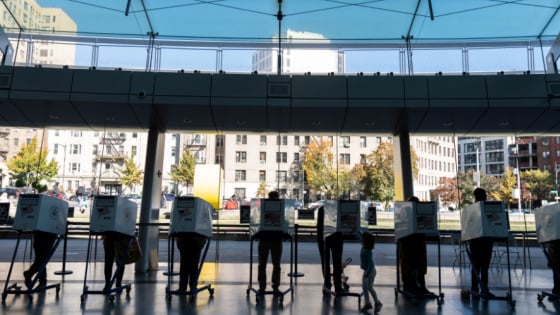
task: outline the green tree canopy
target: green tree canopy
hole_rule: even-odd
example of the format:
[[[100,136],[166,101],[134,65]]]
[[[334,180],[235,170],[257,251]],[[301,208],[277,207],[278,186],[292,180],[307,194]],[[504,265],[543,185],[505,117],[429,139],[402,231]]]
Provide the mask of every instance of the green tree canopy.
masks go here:
[[[515,200],[512,193],[514,188],[516,188],[517,184],[517,177],[513,173],[512,169],[508,167],[504,173],[500,178],[499,183],[499,188],[494,191],[490,191],[488,195],[491,198],[499,201],[503,201],[507,208]]]
[[[473,192],[476,187],[473,177],[474,170],[471,169],[466,172],[459,172],[457,178],[441,178],[438,186],[434,191],[441,199],[444,204],[448,205],[456,205],[459,209],[467,205],[474,203],[474,199]],[[488,194],[499,189],[499,182],[498,178],[481,173],[480,182],[480,187],[486,190]]]
[[[521,178],[524,182],[527,189],[532,195],[532,197],[540,199],[545,199],[549,196],[550,192],[554,187],[554,178],[549,171],[543,171],[536,169],[538,170],[530,170],[524,171],[520,173]]]
[[[312,141],[309,145],[304,154],[303,166],[308,184],[312,190],[323,195],[328,199],[336,198],[344,191],[348,189],[349,185],[343,182],[348,177],[344,174],[347,170],[339,167],[335,164],[334,155],[331,150],[332,142],[321,139],[318,141]]]
[[[193,183],[196,162],[194,157],[189,149],[184,149],[179,165],[171,165],[171,170],[170,175],[172,180],[187,187]]]
[[[361,181],[365,196],[372,200],[377,200],[385,203],[385,208],[395,197],[395,193],[394,162],[393,143],[389,142],[381,142],[377,148],[366,157],[366,162],[363,167],[363,171]],[[413,177],[417,178],[419,172],[418,163],[418,157],[415,150],[410,147],[412,165]]]
[[[128,188],[133,193],[135,185],[139,185],[142,184],[143,176],[144,171],[140,169],[140,167],[134,163],[133,157],[129,157],[124,160],[124,164],[122,168],[116,169],[117,173],[120,175],[119,182],[121,184]]]
[[[58,163],[53,159],[47,161],[48,150],[45,148],[38,148],[37,138],[33,138],[28,145],[23,145],[18,153],[13,157],[8,160],[6,164],[10,172],[10,176],[18,182],[20,183],[24,183],[39,190],[41,187],[40,182],[44,180],[49,182],[58,172]]]

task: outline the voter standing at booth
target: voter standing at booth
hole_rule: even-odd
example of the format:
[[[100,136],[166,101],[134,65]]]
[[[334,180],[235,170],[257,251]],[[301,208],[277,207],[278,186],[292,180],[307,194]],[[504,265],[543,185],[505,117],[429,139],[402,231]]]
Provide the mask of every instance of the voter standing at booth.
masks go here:
[[[282,241],[283,237],[282,232],[274,231],[261,231],[259,236],[258,255],[258,275],[259,291],[264,292],[266,288],[266,269],[269,253],[271,257],[273,268],[271,281],[272,283],[272,288],[275,293],[279,293],[280,278],[281,268],[280,264],[282,255]],[[278,191],[270,191],[267,198],[275,200],[279,199],[279,195]]]
[[[293,256],[295,208],[295,200],[291,199],[280,199],[278,191],[271,191],[268,195],[267,199],[251,199],[250,226],[250,233],[251,237],[250,250],[250,263],[249,286],[247,290],[247,296],[253,291],[256,295],[256,302],[258,304],[264,301],[264,296],[271,293],[280,306],[283,302],[284,296],[289,292],[293,298],[293,280],[290,276],[290,285],[288,289],[280,290],[281,274],[281,262],[284,240],[290,240],[290,255],[289,272],[292,273],[294,265]],[[258,265],[257,270],[258,290],[252,288],[253,270],[252,264],[253,260],[253,242],[258,239]],[[271,291],[266,290],[267,284],[267,263],[269,254],[271,256],[272,264],[272,278],[271,276],[272,287]]]
[[[120,293],[124,290],[128,295],[131,289],[131,285],[122,283],[126,263],[133,263],[128,260],[136,234],[137,204],[133,201],[121,196],[99,195],[94,196],[92,209],[90,215],[90,229],[86,262],[86,269],[84,275],[84,284],[81,299],[83,303],[89,294],[99,294],[109,296],[109,301],[113,302],[115,293]],[[98,236],[103,236],[104,260],[104,286],[102,290],[90,290],[87,282],[88,268],[91,256],[91,247],[92,239]],[[113,265],[117,266],[113,270]]]
[[[470,240],[469,245],[471,256],[471,263],[472,267],[471,272],[471,295],[476,298],[480,294],[478,290],[489,297],[495,297],[489,290],[488,285],[488,272],[492,256],[494,239],[487,237],[482,237]],[[487,195],[485,190],[481,188],[476,188],[473,193],[476,202],[487,201]]]
[[[425,280],[425,276],[427,272],[427,259],[426,238],[424,233],[413,233],[398,240],[399,250],[399,261],[403,285],[403,290],[412,294],[434,294],[426,288]],[[417,203],[421,201],[415,196],[413,196],[408,199],[408,201]]]
[[[170,291],[172,270],[171,269],[173,262],[170,253],[168,264],[168,286],[166,291],[168,300],[171,298],[170,294],[185,295],[196,296],[201,290],[208,290],[212,297],[214,290],[209,284],[198,288],[198,280],[205,258],[212,235],[212,214],[214,210],[213,206],[203,198],[188,196],[175,197],[171,215],[168,246],[171,253],[173,240],[175,240],[177,248],[180,254],[179,287],[177,291]]]
[[[57,198],[36,194],[21,194],[19,196],[15,219],[14,218],[13,229],[18,232],[18,237],[2,296],[2,301],[4,302],[8,294],[27,294],[31,300],[31,293],[35,293],[42,292],[48,289],[55,288],[57,295],[60,289],[60,283],[47,285],[47,265],[58,245],[66,233],[68,203]],[[26,289],[22,290],[17,284],[10,285],[10,278],[22,234],[26,234],[32,232],[33,244],[33,248],[35,255],[35,259],[29,268],[23,272]],[[38,280],[38,286],[34,285]]]
[[[466,244],[466,251],[471,264],[471,290],[465,289],[461,292],[462,298],[472,297],[473,299],[494,300],[501,300],[506,301],[514,308],[515,302],[512,297],[511,274],[509,251],[509,235],[507,211],[506,213],[503,201],[486,201],[486,192],[483,188],[478,188],[474,190],[475,202],[464,208],[461,213],[461,242]],[[496,242],[503,242],[506,248],[505,254],[507,261],[507,277],[509,284],[508,291],[505,295],[497,296],[490,292],[488,285],[490,264],[493,252],[493,244]]]
[[[362,232],[367,230],[367,203],[356,200],[327,200],[321,202],[321,208],[319,209],[318,226],[321,225],[324,248],[322,256],[323,279],[324,281],[323,290],[323,294],[331,294],[335,296],[352,296],[356,294],[349,292],[348,288],[343,285],[342,276],[342,260],[344,240],[360,240]],[[332,262],[332,276],[331,273],[331,260]],[[334,283],[334,292],[331,288]]]
[[[534,210],[536,229],[537,239],[541,246],[547,260],[548,266],[552,269],[553,287],[551,292],[546,292],[544,291],[538,294],[538,301],[541,302],[547,295],[550,302],[555,302],[560,301],[560,204],[555,203],[553,204],[548,204],[542,207],[538,208]]]

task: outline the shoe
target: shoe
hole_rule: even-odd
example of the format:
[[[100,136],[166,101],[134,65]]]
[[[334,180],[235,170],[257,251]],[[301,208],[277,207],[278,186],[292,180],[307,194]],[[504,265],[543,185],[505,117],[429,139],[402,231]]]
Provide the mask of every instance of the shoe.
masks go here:
[[[548,301],[552,302],[556,302],[560,300],[560,297],[559,296],[555,296],[549,295],[548,297]]]
[[[382,308],[383,304],[380,302],[379,302],[375,304],[374,313],[376,313],[376,314],[380,312]]]
[[[331,288],[327,286],[323,286],[322,288],[322,292],[325,294],[331,294]]]
[[[492,293],[488,291],[484,296],[486,298],[495,298],[496,296]]]
[[[102,292],[104,293],[108,293],[111,289],[110,284],[107,284],[103,287]]]
[[[421,293],[425,295],[434,295],[434,293],[430,291],[426,288],[425,287],[421,287],[420,290]]]
[[[23,272],[25,285],[28,289],[31,289],[33,283],[32,282],[31,275],[28,270]]]
[[[372,309],[374,307],[370,304],[372,303],[367,303],[359,310],[362,312],[367,312],[367,311]]]
[[[478,300],[480,298],[480,294],[479,294],[478,290],[471,290],[471,292],[470,292],[473,299]]]

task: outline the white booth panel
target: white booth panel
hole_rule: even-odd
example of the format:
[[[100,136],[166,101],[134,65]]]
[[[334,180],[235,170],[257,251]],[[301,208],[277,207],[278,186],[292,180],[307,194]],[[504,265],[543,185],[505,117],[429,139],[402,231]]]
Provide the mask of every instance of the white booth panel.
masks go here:
[[[252,199],[251,202],[250,227],[250,234],[254,235],[260,232],[281,232],[285,234],[293,234],[295,215],[295,200],[291,199]]]
[[[395,203],[394,217],[395,233],[395,240],[397,240],[412,234],[438,235],[437,214],[437,204],[434,202],[425,202],[399,201]]]
[[[537,237],[539,243],[543,243],[560,239],[560,203],[556,203],[554,204],[546,205],[534,211]]]
[[[114,196],[102,196],[94,196],[93,205],[91,209],[90,224],[90,231],[94,233],[112,232],[116,232],[132,236],[135,235],[137,214],[137,203],[124,197]]]
[[[508,238],[508,233],[507,214],[504,208],[503,202],[493,201],[484,201],[480,202],[477,202],[464,208],[461,214],[461,240],[466,241],[483,237],[500,238]]]
[[[324,236],[325,238],[335,233],[341,233],[346,238],[359,238],[361,233],[368,230],[368,203],[364,201],[354,200],[327,200],[320,203],[324,208]]]
[[[20,194],[13,225],[13,229],[19,231],[41,231],[60,235],[64,235],[66,231],[68,207],[68,203],[55,197],[51,197],[43,194]]]
[[[176,197],[174,201],[170,219],[170,227],[169,232],[170,234],[183,233],[196,233],[208,237],[212,237],[212,222],[213,206],[203,199],[197,197],[187,196]]]

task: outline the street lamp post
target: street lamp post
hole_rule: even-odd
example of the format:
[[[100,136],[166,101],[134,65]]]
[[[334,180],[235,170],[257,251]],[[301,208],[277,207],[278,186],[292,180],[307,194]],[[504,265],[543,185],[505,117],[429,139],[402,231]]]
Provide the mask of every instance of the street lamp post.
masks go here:
[[[66,191],[64,189],[65,173],[65,169],[66,165],[65,166],[66,160],[66,145],[62,144],[57,144],[58,146],[62,146],[64,150],[63,162],[62,169],[63,169],[62,176],[62,181],[61,179],[62,185],[62,191]]]
[[[476,152],[476,169],[475,180],[478,188],[479,186],[480,188],[480,175],[479,158],[479,154],[481,143],[481,141],[480,140],[476,140],[474,144]]]

